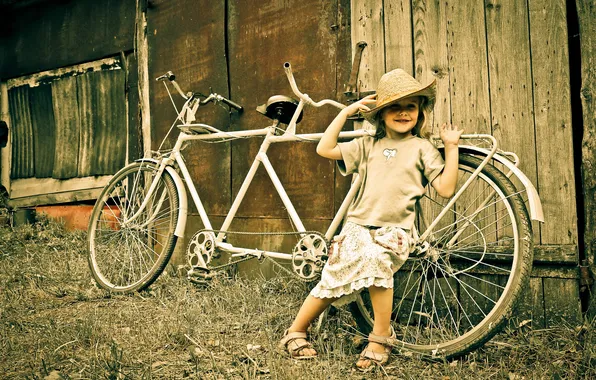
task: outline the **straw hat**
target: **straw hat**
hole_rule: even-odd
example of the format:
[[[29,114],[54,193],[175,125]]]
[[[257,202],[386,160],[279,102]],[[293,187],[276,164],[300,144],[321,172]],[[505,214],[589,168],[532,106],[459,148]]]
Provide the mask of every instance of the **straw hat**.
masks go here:
[[[377,103],[375,107],[368,111],[363,111],[362,114],[366,120],[375,125],[377,124],[377,114],[384,108],[391,105],[404,98],[414,96],[420,96],[428,98],[428,106],[431,110],[434,105],[436,93],[436,80],[425,86],[421,84],[414,78],[402,69],[395,69],[383,75],[379,82],[377,90]]]

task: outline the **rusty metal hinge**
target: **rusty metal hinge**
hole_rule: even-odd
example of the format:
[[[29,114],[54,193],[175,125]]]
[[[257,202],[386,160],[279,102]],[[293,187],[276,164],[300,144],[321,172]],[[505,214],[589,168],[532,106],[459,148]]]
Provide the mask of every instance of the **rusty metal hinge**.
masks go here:
[[[580,292],[584,292],[589,290],[593,284],[594,283],[594,279],[588,263],[587,260],[583,260],[581,265],[579,266],[580,270]]]
[[[361,60],[363,51],[367,44],[365,41],[361,41],[356,44],[356,51],[354,55],[354,59],[352,65],[349,81],[346,86],[346,90],[344,93],[348,102],[353,102],[358,100],[365,96],[376,93],[373,91],[360,92],[358,89],[358,77]]]

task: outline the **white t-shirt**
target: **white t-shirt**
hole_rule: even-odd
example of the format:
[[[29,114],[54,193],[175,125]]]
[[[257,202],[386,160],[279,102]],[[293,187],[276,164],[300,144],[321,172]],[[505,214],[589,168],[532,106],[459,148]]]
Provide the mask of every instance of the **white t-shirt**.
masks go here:
[[[408,230],[412,228],[415,218],[415,208],[416,202],[425,192],[425,186],[436,178],[444,168],[444,160],[437,149],[429,140],[420,138],[413,135],[402,140],[394,140],[386,137],[376,141],[372,136],[366,136],[343,143],[338,143],[342,156],[342,160],[337,161],[340,172],[343,176],[358,173],[363,179],[362,186],[348,210],[347,220],[365,226],[395,226]]]

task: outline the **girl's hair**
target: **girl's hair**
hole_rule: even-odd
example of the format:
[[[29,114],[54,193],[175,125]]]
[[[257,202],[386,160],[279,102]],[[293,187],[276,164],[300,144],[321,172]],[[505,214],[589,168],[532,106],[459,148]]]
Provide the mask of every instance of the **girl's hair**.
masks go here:
[[[420,101],[419,108],[419,113],[417,122],[414,128],[411,130],[412,134],[418,137],[428,139],[431,134],[426,124],[426,113],[430,112],[428,98],[426,97],[419,97]],[[377,121],[377,125],[376,132],[374,136],[374,140],[378,140],[386,136],[386,127],[382,116],[385,110],[382,110],[376,114]]]

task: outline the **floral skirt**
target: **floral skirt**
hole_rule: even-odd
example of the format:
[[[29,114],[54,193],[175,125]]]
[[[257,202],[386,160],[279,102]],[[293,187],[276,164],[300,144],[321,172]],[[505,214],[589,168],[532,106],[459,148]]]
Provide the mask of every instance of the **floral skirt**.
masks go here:
[[[317,298],[339,298],[332,305],[339,306],[355,301],[360,290],[373,286],[388,288],[393,288],[393,276],[407,259],[409,252],[409,241],[407,233],[400,228],[392,227],[379,229],[362,226],[351,222],[347,222],[339,235],[335,237],[330,252],[328,260],[322,271],[321,279],[310,294]]]

